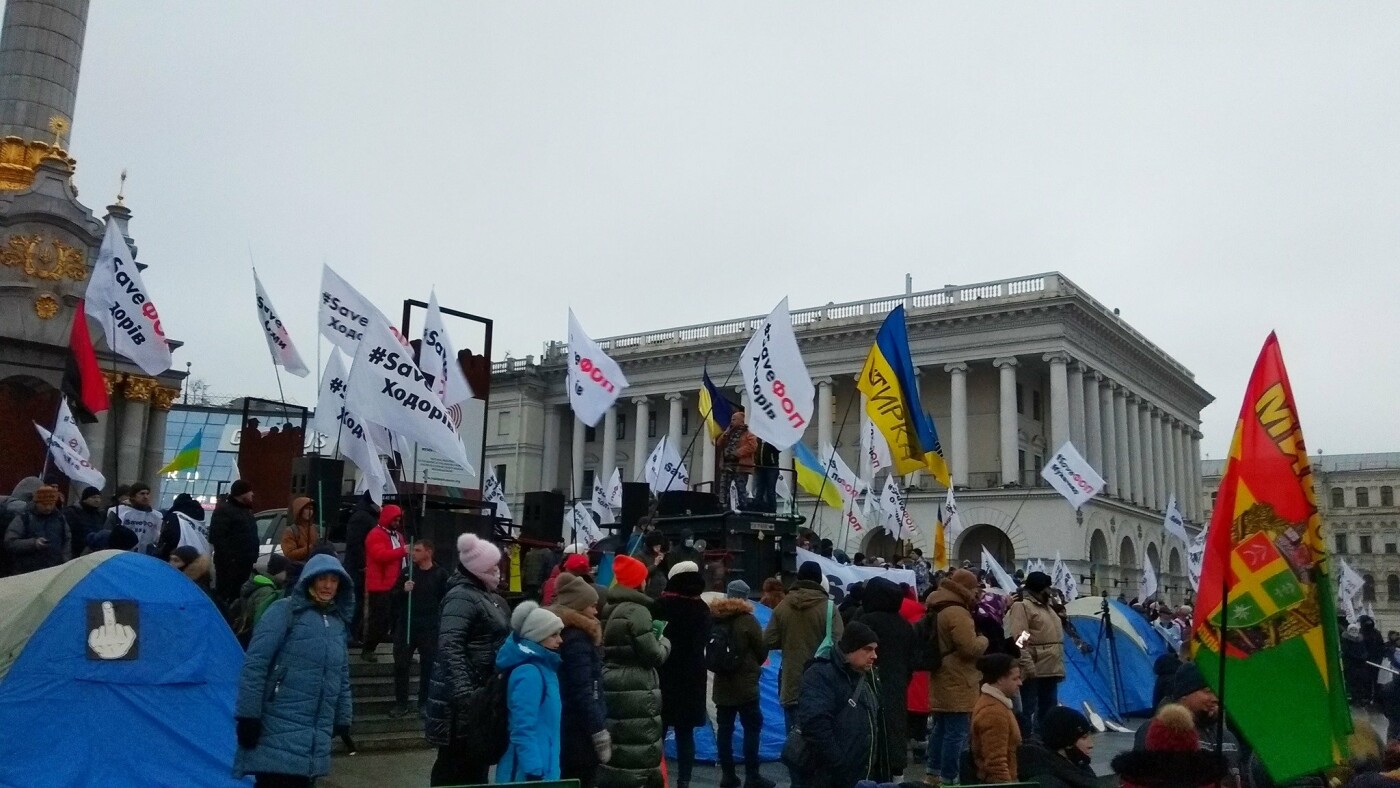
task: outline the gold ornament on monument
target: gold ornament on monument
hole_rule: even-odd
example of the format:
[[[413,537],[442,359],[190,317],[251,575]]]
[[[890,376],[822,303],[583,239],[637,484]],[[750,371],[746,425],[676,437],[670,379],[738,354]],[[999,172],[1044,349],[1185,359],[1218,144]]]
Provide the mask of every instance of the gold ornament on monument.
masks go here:
[[[35,314],[42,320],[48,320],[54,317],[57,313],[59,309],[59,304],[56,298],[49,294],[44,294],[35,299],[34,306]]]
[[[156,379],[152,378],[133,375],[128,375],[125,380],[124,387],[124,393],[126,401],[141,402],[149,402],[158,385]]]
[[[30,235],[17,234],[8,237],[0,251],[0,265],[21,268],[26,275],[47,281],[57,281],[67,278],[77,282],[88,278],[84,252],[52,238],[47,238],[38,234]]]

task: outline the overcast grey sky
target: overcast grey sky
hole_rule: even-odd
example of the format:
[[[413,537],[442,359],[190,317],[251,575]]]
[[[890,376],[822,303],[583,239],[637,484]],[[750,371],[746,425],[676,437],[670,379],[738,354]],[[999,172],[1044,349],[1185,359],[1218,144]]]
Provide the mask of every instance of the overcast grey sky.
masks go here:
[[[224,395],[277,393],[253,311],[248,249],[310,365],[314,362],[314,305],[323,258],[396,319],[400,300],[437,289],[440,302],[496,318],[496,355],[538,353],[542,341],[563,338],[569,303],[595,337],[766,312],[785,294],[795,308],[901,292],[906,271],[918,290],[1059,269],[1193,370],[1218,401],[1205,412],[1203,452],[1222,457],[1250,369],[1268,330],[1279,330],[1310,448],[1330,453],[1397,450],[1396,258],[1400,252],[1400,3],[769,3],[117,2],[92,3],[72,145],[82,199],[101,213],[126,166],[133,232],[167,331],[187,344],[175,357]],[[314,405],[314,384],[290,378],[288,397]]]

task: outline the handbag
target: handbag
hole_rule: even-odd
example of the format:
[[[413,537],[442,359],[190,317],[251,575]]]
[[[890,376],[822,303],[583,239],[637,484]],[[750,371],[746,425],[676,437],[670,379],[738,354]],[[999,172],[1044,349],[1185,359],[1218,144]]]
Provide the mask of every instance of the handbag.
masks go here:
[[[791,769],[801,774],[809,774],[815,771],[820,764],[816,749],[806,738],[799,724],[794,724],[788,731],[781,754],[781,761]],[[857,681],[847,704],[854,707],[864,681],[863,679]]]
[[[829,655],[834,647],[833,632],[833,622],[835,606],[833,600],[828,600],[826,622],[826,626],[824,639],[820,642],[815,652],[814,657],[821,657]]]

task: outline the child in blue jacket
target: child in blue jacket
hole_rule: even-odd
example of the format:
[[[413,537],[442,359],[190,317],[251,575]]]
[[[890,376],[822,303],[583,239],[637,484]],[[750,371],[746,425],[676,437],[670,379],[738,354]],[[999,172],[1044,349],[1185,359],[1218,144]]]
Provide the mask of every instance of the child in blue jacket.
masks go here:
[[[533,780],[556,780],[560,779],[561,729],[561,700],[558,677],[561,660],[557,652],[562,642],[563,622],[558,616],[528,600],[518,606],[511,616],[511,633],[499,649],[496,661],[497,670],[510,672],[507,688],[510,730],[510,743],[496,770],[496,783],[523,782]]]

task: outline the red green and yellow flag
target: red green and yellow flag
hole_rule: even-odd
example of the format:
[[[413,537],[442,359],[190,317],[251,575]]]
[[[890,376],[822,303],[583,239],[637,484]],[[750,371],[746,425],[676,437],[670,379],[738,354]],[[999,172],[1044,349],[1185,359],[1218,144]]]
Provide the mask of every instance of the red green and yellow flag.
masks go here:
[[[1271,334],[1265,343],[1250,380],[1235,431],[1206,542],[1192,637],[1194,657],[1208,683],[1221,695],[1222,704],[1277,783],[1326,769],[1344,760],[1351,721],[1341,676],[1336,605],[1321,517],[1316,504],[1315,485],[1288,378],[1276,336]],[[1226,666],[1223,693],[1219,683],[1222,655]]]

